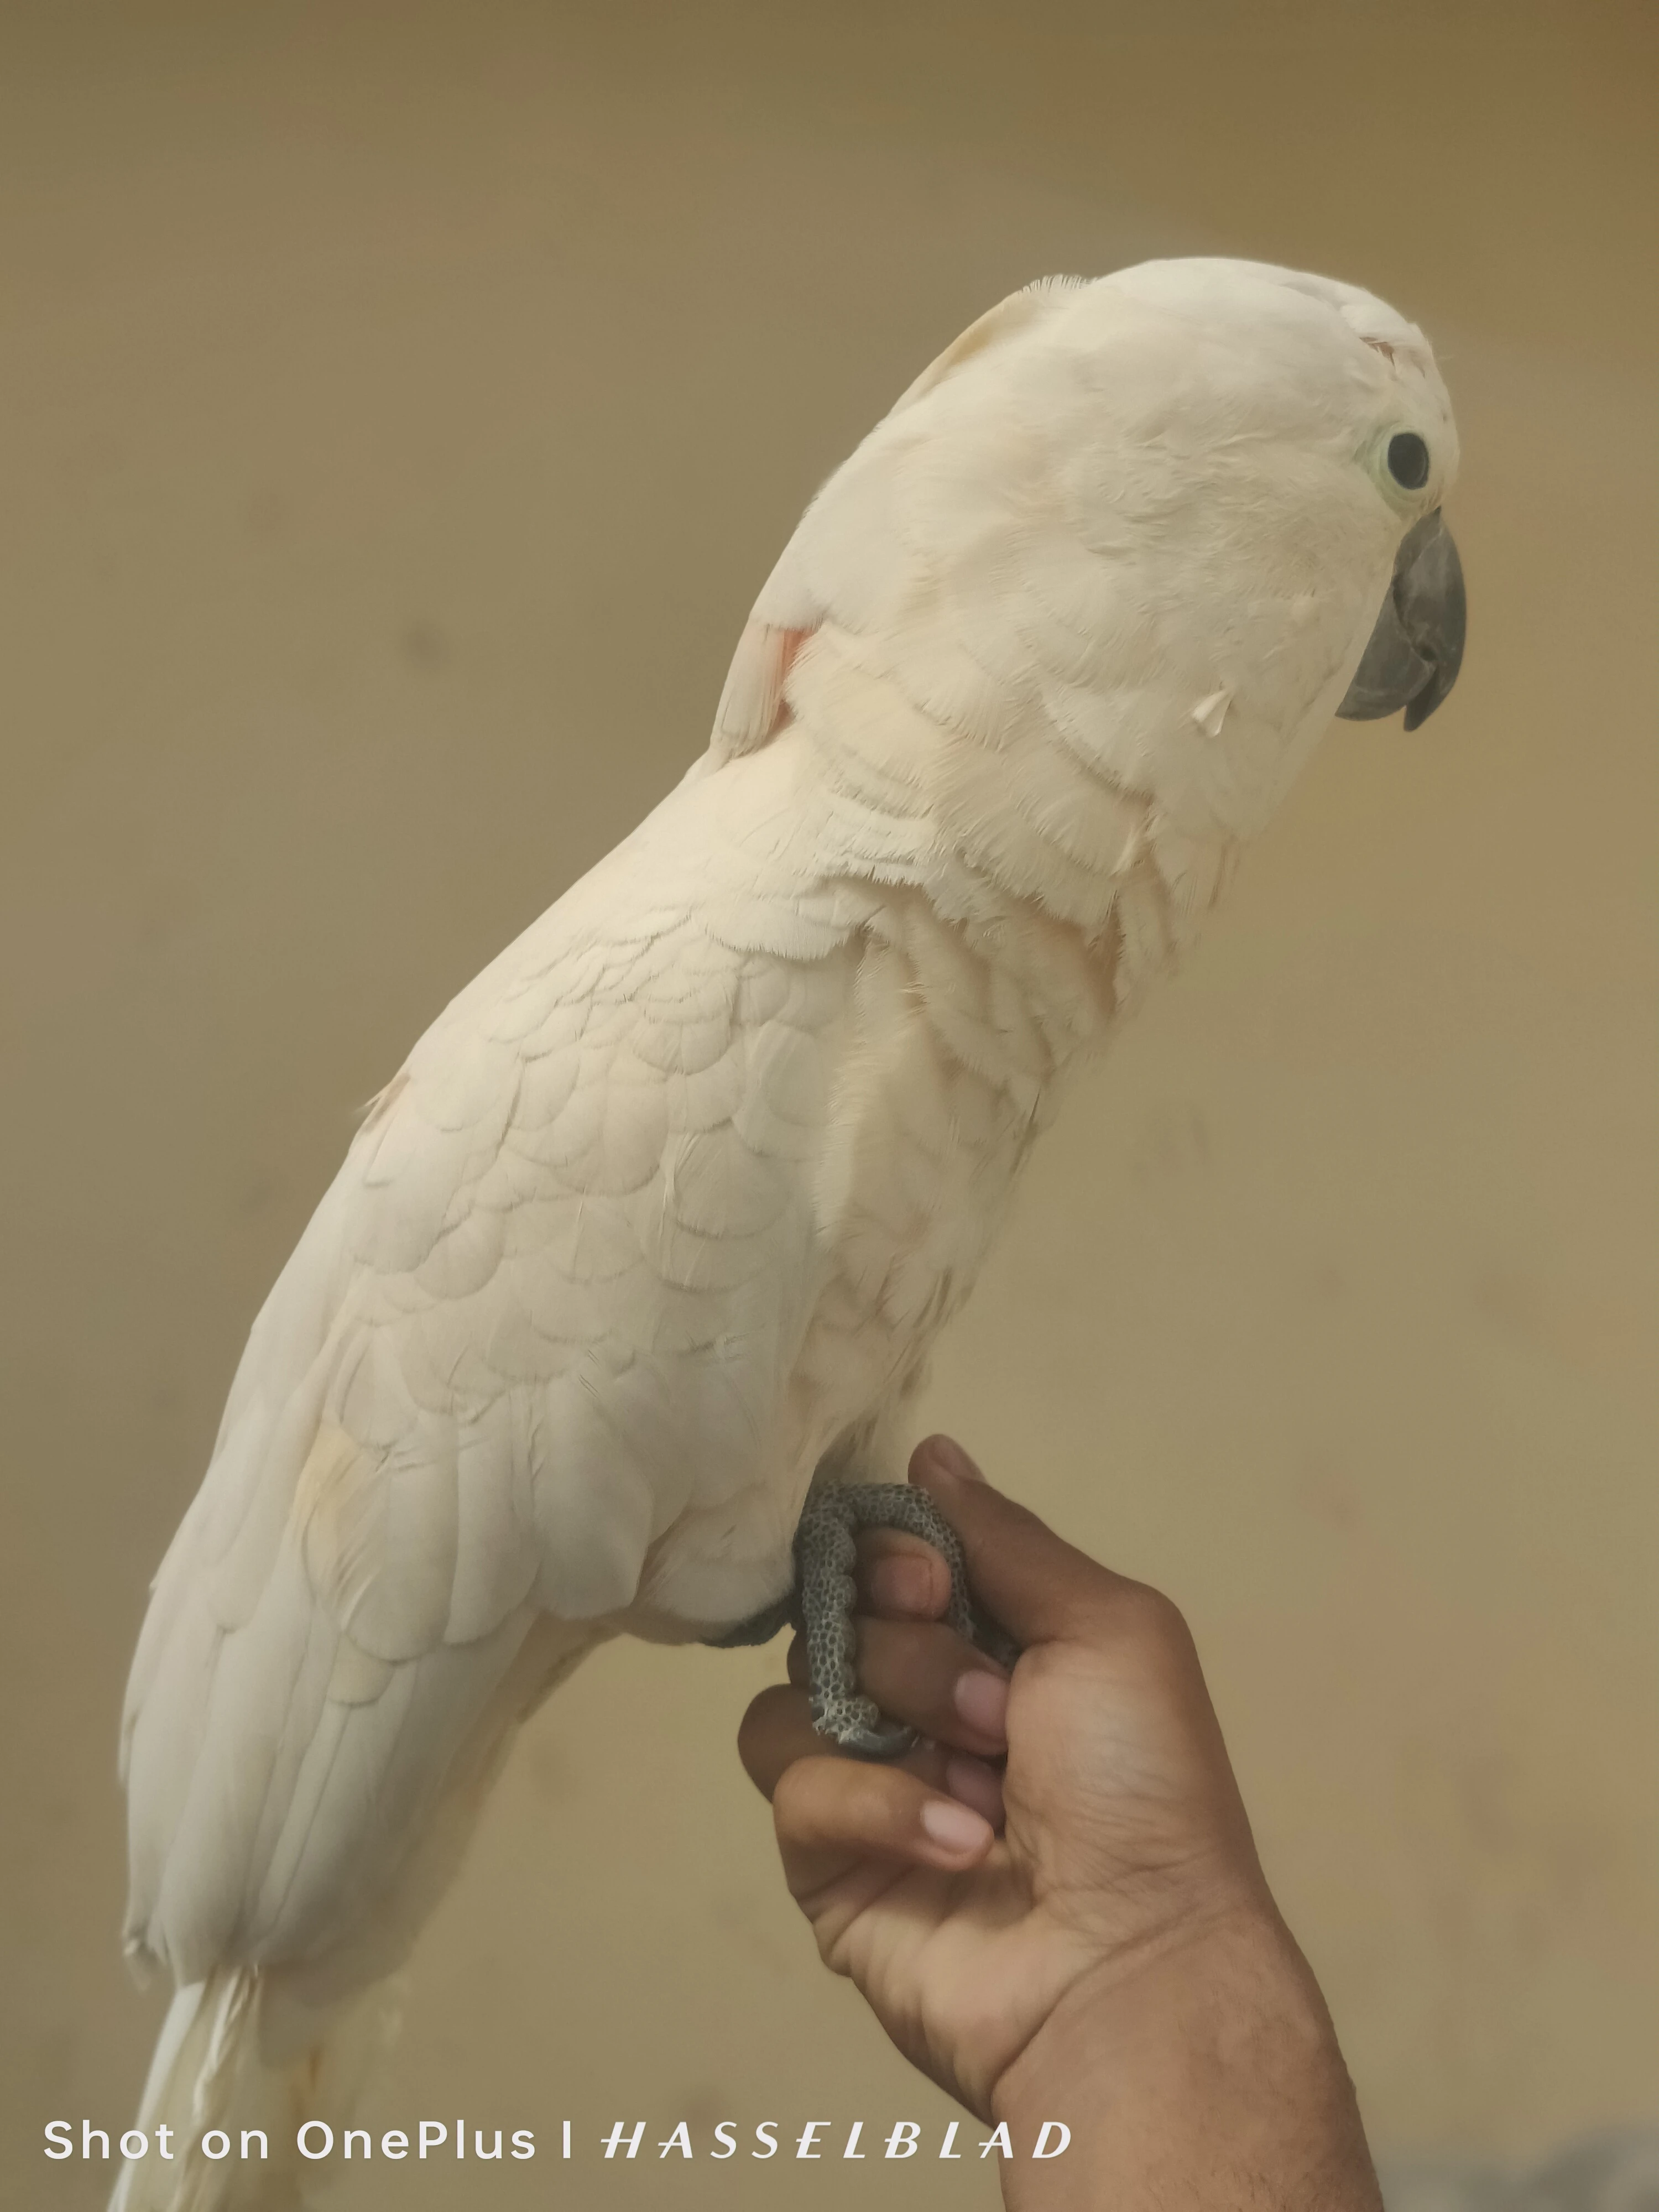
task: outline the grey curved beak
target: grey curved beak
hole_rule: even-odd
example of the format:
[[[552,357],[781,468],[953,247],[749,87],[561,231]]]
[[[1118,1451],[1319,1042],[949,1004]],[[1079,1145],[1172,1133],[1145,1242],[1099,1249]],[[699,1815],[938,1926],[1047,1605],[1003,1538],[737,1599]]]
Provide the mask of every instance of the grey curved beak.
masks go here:
[[[1356,720],[1376,719],[1405,708],[1405,729],[1414,730],[1432,714],[1455,684],[1463,653],[1467,620],[1466,596],[1462,566],[1455,543],[1437,508],[1414,525],[1401,541],[1389,593],[1349,688],[1336,711],[1340,717]]]

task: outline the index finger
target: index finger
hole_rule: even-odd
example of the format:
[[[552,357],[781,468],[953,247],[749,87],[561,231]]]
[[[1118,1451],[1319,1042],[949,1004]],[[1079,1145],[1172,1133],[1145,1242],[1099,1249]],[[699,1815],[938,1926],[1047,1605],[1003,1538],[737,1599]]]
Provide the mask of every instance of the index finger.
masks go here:
[[[951,1573],[943,1556],[920,1536],[892,1528],[875,1527],[860,1530],[856,1538],[855,1584],[859,1607],[877,1617],[891,1620],[942,1618],[951,1600]]]
[[[1144,1595],[1143,1586],[1098,1563],[1058,1536],[1034,1514],[994,1489],[952,1439],[938,1435],[923,1440],[911,1456],[909,1478],[933,1496],[959,1536],[975,1595],[1021,1645],[1098,1635],[1128,1598]]]

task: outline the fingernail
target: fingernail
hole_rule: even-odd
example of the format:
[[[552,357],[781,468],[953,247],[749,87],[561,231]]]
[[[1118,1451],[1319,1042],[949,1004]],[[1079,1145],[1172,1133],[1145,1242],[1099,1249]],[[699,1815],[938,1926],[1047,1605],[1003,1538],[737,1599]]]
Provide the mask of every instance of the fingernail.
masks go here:
[[[991,1832],[988,1822],[965,1806],[945,1798],[929,1798],[921,1808],[921,1820],[924,1831],[931,1840],[954,1856],[981,1848]]]
[[[981,1483],[985,1480],[982,1472],[961,1446],[953,1439],[945,1436],[937,1436],[928,1440],[927,1451],[930,1462],[934,1468],[957,1480]]]
[[[985,1669],[976,1668],[957,1676],[953,1691],[953,1703],[962,1719],[983,1735],[1000,1741],[1005,1737],[1009,1686],[1006,1680]]]
[[[895,1611],[922,1613],[928,1609],[933,1587],[933,1574],[927,1562],[915,1558],[890,1558],[877,1561],[869,1570],[869,1589],[872,1602]]]

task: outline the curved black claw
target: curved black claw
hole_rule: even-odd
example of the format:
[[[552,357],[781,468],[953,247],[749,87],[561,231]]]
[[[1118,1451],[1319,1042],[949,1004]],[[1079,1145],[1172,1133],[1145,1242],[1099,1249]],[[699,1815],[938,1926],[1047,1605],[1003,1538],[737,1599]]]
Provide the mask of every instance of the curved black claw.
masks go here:
[[[884,1719],[875,1703],[856,1687],[853,1621],[855,1531],[861,1528],[890,1527],[919,1536],[943,1555],[951,1573],[951,1595],[945,1619],[960,1635],[1010,1666],[1018,1651],[1004,1632],[976,1610],[969,1595],[960,1540],[926,1492],[906,1484],[824,1485],[811,1492],[795,1536],[797,1607],[806,1642],[810,1702],[814,1728],[850,1754],[875,1760],[902,1757],[918,1740],[915,1729]]]

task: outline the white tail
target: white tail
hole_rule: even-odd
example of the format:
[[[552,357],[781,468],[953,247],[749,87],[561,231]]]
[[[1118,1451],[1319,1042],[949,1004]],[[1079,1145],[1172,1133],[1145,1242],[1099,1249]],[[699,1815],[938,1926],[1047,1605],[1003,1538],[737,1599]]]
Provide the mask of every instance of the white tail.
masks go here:
[[[137,2125],[150,2140],[144,2157],[125,2163],[109,2212],[301,2212],[307,2193],[338,2169],[336,2159],[314,2162],[301,2156],[296,2137],[308,2121],[325,2122],[337,2141],[374,2063],[395,2035],[401,2008],[401,1984],[386,1981],[325,2012],[301,2008],[285,1994],[277,2006],[258,1968],[218,1969],[205,1980],[179,1990],[165,2021],[147,2080]],[[223,2132],[225,2155],[210,2158],[202,2143],[215,2130]],[[160,2156],[159,2126],[172,2130],[170,2160]],[[242,2155],[245,2130],[251,2155]]]

